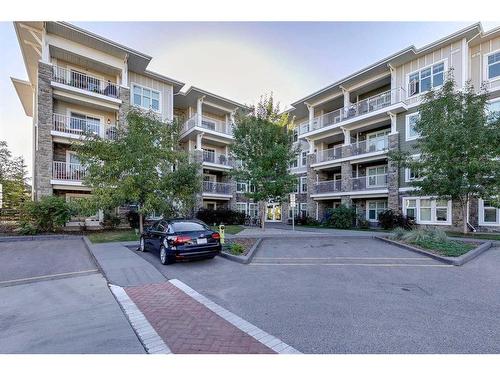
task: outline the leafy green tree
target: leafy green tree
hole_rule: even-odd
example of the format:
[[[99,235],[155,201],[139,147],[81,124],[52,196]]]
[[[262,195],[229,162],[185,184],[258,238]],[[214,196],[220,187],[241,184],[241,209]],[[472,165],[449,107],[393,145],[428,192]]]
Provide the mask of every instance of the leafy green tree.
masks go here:
[[[261,217],[261,225],[264,229],[266,203],[270,201],[282,202],[285,196],[292,191],[297,182],[295,177],[289,173],[290,163],[296,158],[299,151],[293,144],[293,140],[290,122],[288,114],[280,114],[279,105],[275,105],[272,95],[262,98],[249,114],[238,112],[235,117],[234,142],[230,147],[234,158],[241,161],[241,167],[233,170],[232,175],[237,181],[248,181],[252,188],[245,194],[259,204],[259,209]]]
[[[13,157],[5,141],[0,141],[0,184],[2,184],[3,197],[3,209],[19,209],[25,201],[30,199],[28,180],[26,167],[23,157]]]
[[[180,147],[180,123],[176,121],[166,123],[160,120],[156,114],[132,109],[127,115],[127,125],[119,129],[113,139],[100,138],[89,134],[84,142],[76,143],[72,146],[78,154],[81,161],[87,168],[85,183],[92,188],[92,197],[86,202],[88,211],[99,209],[109,209],[126,204],[137,204],[140,218],[140,231],[143,231],[144,215],[156,212],[167,216],[186,215],[190,213],[195,203],[195,193],[201,189],[201,180],[198,173],[199,165],[189,161],[189,154]]]
[[[431,195],[441,198],[451,199],[460,202],[463,218],[463,232],[467,233],[467,207],[472,197],[487,199],[500,196],[500,117],[488,111],[488,93],[484,87],[477,94],[469,81],[463,91],[457,88],[451,73],[442,88],[427,93],[419,110],[419,118],[414,128],[420,135],[412,152],[390,154],[393,159],[417,172],[422,178],[412,181],[411,185],[417,188],[416,195]],[[420,154],[419,158],[412,158],[411,154]]]

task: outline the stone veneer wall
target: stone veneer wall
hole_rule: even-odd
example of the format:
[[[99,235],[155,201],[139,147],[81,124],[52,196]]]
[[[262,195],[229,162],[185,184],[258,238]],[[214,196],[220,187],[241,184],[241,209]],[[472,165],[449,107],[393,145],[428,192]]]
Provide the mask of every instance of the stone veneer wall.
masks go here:
[[[389,159],[387,168],[388,172],[388,208],[396,212],[401,212],[401,209],[399,197],[399,169],[397,164]],[[390,134],[388,138],[389,150],[395,150],[399,149],[399,132],[394,134]]]
[[[316,185],[317,178],[316,173],[311,166],[313,164],[316,162],[316,154],[308,154],[307,161],[307,187],[308,191],[306,200],[307,204],[308,212],[308,216],[313,217],[311,218],[316,218],[316,202],[312,197],[311,199],[311,194],[314,194]]]
[[[126,87],[120,86],[119,89],[119,99],[123,101],[119,108],[118,117],[118,122],[119,126],[126,126],[126,117],[130,107],[130,89]]]
[[[40,61],[38,65],[37,111],[38,116],[37,121],[37,137],[33,140],[35,143],[34,178],[34,198],[37,200],[44,196],[52,195],[53,191],[51,183],[52,171],[53,146],[51,133],[53,117],[53,100],[51,83],[52,73],[52,65],[44,63]]]

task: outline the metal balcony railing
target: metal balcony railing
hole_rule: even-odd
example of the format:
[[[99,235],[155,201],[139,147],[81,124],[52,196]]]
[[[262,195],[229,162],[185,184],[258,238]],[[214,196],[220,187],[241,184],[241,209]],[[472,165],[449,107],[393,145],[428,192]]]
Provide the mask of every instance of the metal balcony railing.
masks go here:
[[[344,121],[379,110],[402,101],[405,99],[405,90],[402,88],[396,88],[370,97],[350,105],[346,107],[335,110],[314,118],[311,122],[307,120],[299,125],[299,134],[305,134],[331,125],[338,124]]]
[[[224,154],[222,154],[215,152],[203,150],[203,154],[202,158],[203,162],[205,162],[226,166],[233,166],[234,164],[233,159]]]
[[[208,181],[203,181],[203,192],[206,193],[223,194],[227,195],[231,194],[231,184],[229,183],[216,182]]]
[[[388,150],[389,146],[389,139],[388,135],[373,138],[363,141],[352,143],[351,144],[319,151],[316,154],[316,162],[320,162],[331,161],[343,158],[344,157],[361,155],[373,152],[382,151]]]
[[[210,118],[206,116],[202,116],[201,123],[199,123],[198,114],[196,114],[193,116],[184,123],[182,130],[182,132],[186,132],[196,126],[200,126],[205,129],[211,130],[216,132],[228,135],[232,135],[232,124],[222,121]]]
[[[388,174],[379,174],[377,175],[370,175],[361,177],[353,178],[351,179],[351,183],[352,191],[363,190],[386,188],[388,185]]]
[[[53,130],[64,133],[76,135],[97,135],[103,138],[112,139],[116,139],[117,128],[113,125],[105,125],[100,122],[95,120],[78,118],[55,113],[53,116]]]
[[[111,81],[89,75],[73,70],[57,66],[53,66],[53,81],[87,91],[96,93],[114,98],[119,98],[119,86]]]
[[[83,165],[74,163],[68,163],[64,162],[54,161],[53,164],[53,179],[60,180],[82,181],[85,177],[86,173],[86,169]]]
[[[325,181],[317,182],[315,185],[314,191],[316,194],[327,193],[336,192],[340,192],[341,190],[341,180],[327,180],[329,181]]]

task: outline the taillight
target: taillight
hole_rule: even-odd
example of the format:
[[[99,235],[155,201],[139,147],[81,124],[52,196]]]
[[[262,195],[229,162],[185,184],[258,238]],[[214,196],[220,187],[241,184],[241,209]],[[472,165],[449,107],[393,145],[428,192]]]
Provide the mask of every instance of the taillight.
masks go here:
[[[216,232],[212,234],[212,238],[218,240],[220,239],[220,234]]]
[[[187,236],[174,236],[172,239],[174,245],[183,244],[191,241],[191,237]]]

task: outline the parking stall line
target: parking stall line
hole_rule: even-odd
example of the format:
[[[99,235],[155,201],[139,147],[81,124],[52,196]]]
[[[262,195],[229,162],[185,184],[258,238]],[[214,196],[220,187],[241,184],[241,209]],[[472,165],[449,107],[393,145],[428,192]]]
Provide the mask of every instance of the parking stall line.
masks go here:
[[[400,263],[402,264],[394,263],[333,263],[250,263],[249,266],[351,266],[374,267],[437,267],[441,268],[446,267],[454,267],[453,265],[443,264],[408,264]]]
[[[20,283],[39,280],[37,281],[40,281],[46,279],[60,278],[62,277],[77,276],[95,273],[99,272],[98,271],[98,269],[93,269],[89,270],[71,272],[54,274],[44,275],[32,277],[16,279],[13,279],[4,281],[0,281],[0,285],[7,284],[16,283]]]
[[[332,259],[345,260],[414,260],[431,261],[435,261],[434,259],[419,257],[254,257],[253,260],[328,260]]]

